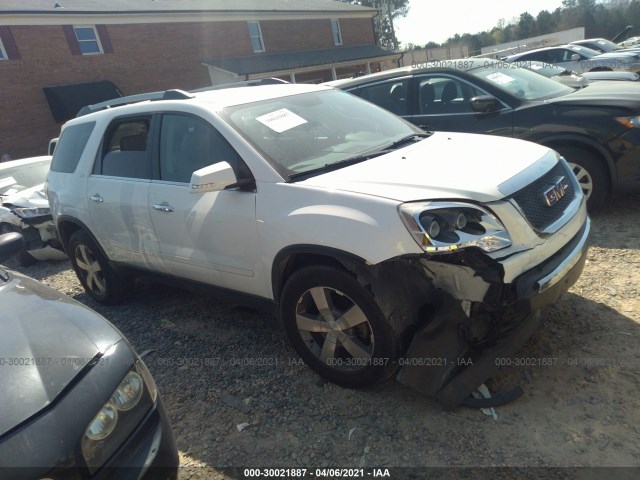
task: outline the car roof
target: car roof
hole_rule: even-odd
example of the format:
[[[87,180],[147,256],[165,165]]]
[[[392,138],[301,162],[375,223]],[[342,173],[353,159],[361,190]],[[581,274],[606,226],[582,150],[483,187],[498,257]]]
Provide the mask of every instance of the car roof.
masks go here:
[[[465,58],[461,59],[457,59],[427,62],[417,64],[413,66],[402,67],[357,77],[326,82],[322,84],[328,86],[340,88],[346,88],[364,83],[370,83],[371,81],[391,79],[401,77],[404,75],[411,75],[434,71],[453,70],[466,71],[474,68],[502,63],[498,60],[483,58]]]
[[[74,119],[69,120],[65,125],[72,125],[89,121],[94,121],[104,115],[118,115],[122,113],[142,114],[147,109],[153,113],[169,103],[174,108],[179,109],[180,105],[194,104],[203,105],[212,110],[220,110],[227,107],[252,103],[272,99],[281,98],[293,95],[315,92],[329,91],[333,89],[326,86],[310,84],[299,84],[283,83],[277,84],[220,88],[213,87],[209,90],[189,93],[181,91],[168,90],[169,93],[177,92],[177,97],[166,99],[157,97],[153,99],[141,99],[139,95],[132,95],[132,103],[123,103],[128,97],[117,98],[113,100],[121,103],[84,114]],[[162,94],[162,92],[156,92],[150,95]]]
[[[27,158],[12,160],[0,163],[0,171],[6,169],[40,162],[51,161],[52,157],[47,155],[45,156],[31,157]]]
[[[577,53],[584,50],[589,50],[594,53],[598,55],[602,53],[582,45],[564,44],[550,47],[544,47],[525,51],[510,55],[505,58],[510,59],[518,58],[522,56],[527,54],[534,53],[556,49],[561,48],[568,49],[576,52]]]

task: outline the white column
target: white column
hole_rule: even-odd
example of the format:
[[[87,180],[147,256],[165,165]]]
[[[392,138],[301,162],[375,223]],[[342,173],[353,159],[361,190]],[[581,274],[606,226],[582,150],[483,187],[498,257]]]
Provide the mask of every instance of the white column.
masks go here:
[[[367,74],[371,74],[371,66],[370,62],[367,62],[366,67],[367,65],[367,70],[366,68]]]
[[[332,66],[331,69],[332,74],[332,78],[333,80],[337,80],[337,78],[335,66]]]
[[[296,83],[295,73],[293,72],[291,72],[290,75],[290,82],[292,83]]]

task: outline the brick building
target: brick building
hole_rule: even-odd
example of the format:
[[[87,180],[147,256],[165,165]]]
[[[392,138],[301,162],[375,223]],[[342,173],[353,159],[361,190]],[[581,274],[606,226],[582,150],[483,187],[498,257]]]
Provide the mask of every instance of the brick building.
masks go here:
[[[118,96],[172,88],[188,90],[222,83],[273,76],[296,82],[319,82],[377,69],[381,61],[400,57],[377,46],[373,25],[377,10],[329,0],[113,0],[2,0],[0,6],[0,155],[7,153],[16,158],[45,153],[49,139],[58,135],[61,123],[75,115],[80,106]]]

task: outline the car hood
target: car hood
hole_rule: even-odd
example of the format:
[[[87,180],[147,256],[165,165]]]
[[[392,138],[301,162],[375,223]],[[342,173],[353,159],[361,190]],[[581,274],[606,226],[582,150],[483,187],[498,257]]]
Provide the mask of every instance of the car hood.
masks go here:
[[[634,60],[640,59],[638,52],[628,51],[614,51],[610,52],[602,53],[598,55],[591,58],[590,60],[609,59],[616,58],[620,58],[626,60]]]
[[[620,108],[636,112],[640,112],[640,84],[635,82],[598,81],[591,83],[584,88],[564,96],[547,100],[545,101],[556,105],[571,106],[599,106]]]
[[[538,169],[555,164],[557,156],[552,150],[526,141],[494,136],[458,133],[436,132],[430,137],[410,146],[364,162],[310,178],[298,183],[309,186],[348,191],[388,198],[402,202],[425,199],[465,199],[483,202],[499,200],[515,192],[543,173]],[[537,171],[536,177],[521,173],[529,168]]]
[[[2,204],[6,205],[10,204],[17,207],[30,208],[49,208],[48,201],[44,194],[44,184],[40,184],[20,191],[13,194],[2,197]]]
[[[9,271],[9,281],[0,284],[0,384],[2,388],[0,395],[0,437],[16,426],[27,420],[52,403],[97,354],[103,353],[123,339],[122,335],[105,319],[90,309],[55,290],[32,279]],[[0,269],[0,276],[6,272]]]

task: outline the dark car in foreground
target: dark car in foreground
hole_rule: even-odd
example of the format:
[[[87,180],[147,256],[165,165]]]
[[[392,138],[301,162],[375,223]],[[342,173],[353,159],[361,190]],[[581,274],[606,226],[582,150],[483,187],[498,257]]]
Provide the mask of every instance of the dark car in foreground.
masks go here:
[[[623,184],[640,182],[640,85],[635,82],[597,82],[577,91],[517,65],[486,59],[467,59],[435,62],[420,66],[396,69],[357,78],[328,82],[332,86],[348,91],[383,107],[428,130],[483,133],[514,137],[531,141],[553,148],[566,158],[580,182],[591,210],[601,206],[612,191]],[[479,152],[478,161],[492,152]]]
[[[103,317],[82,304],[31,278],[0,268],[0,420],[0,479],[79,479],[90,478],[139,479],[167,479],[176,477],[178,462],[175,440],[161,399],[153,379],[144,363],[121,333]],[[23,248],[23,239],[19,233],[0,234],[0,263]]]

